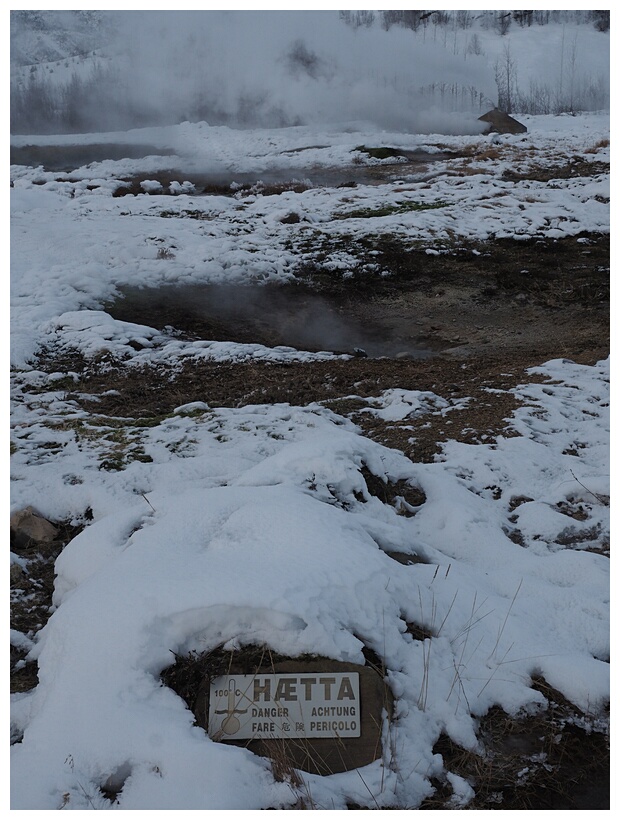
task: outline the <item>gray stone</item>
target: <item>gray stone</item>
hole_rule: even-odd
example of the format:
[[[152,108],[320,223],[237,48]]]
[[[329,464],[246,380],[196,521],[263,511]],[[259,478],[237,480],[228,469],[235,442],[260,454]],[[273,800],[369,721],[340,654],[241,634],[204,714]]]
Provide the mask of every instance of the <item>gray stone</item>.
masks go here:
[[[34,511],[32,507],[28,507],[23,510],[17,512],[12,515],[10,521],[10,526],[13,545],[15,549],[26,548],[32,544],[45,544],[54,541],[58,534],[58,529],[52,524]]]

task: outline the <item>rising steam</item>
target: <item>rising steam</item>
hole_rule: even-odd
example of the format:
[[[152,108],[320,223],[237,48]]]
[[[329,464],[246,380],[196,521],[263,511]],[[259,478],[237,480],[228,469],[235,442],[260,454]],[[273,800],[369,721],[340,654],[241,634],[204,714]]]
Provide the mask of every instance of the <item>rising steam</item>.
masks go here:
[[[478,115],[489,108],[495,92],[492,73],[483,57],[453,53],[432,24],[424,38],[397,26],[387,31],[379,25],[355,28],[345,24],[336,11],[117,11],[98,13],[105,21],[106,43],[95,58],[81,59],[73,74],[65,74],[65,87],[60,85],[58,62],[55,75],[25,68],[12,88],[13,131],[21,134],[42,130],[96,131],[193,121],[244,127],[271,127],[363,121],[392,130],[413,130],[418,132],[479,133]],[[12,18],[12,37],[19,24],[19,18]]]
[[[129,60],[127,92],[138,107],[146,105],[166,119],[180,119],[201,107],[214,119],[239,125],[268,126],[367,119],[388,128],[464,132],[463,117],[450,118],[455,108],[467,109],[473,123],[476,119],[472,102],[475,94],[493,95],[492,78],[483,60],[469,60],[465,66],[462,55],[454,55],[429,38],[427,43],[403,29],[383,30],[380,26],[354,29],[343,24],[336,12],[225,11],[187,12],[124,12],[118,16],[120,52]],[[461,89],[450,96],[450,109],[441,107],[441,97],[428,89]]]

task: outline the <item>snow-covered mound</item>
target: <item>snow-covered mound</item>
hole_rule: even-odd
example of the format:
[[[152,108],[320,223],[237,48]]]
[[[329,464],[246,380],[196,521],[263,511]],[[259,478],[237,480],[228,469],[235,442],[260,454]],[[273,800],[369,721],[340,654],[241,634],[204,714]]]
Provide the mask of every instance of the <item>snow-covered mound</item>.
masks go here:
[[[521,390],[528,403],[516,416],[520,437],[500,438],[495,446],[448,444],[436,464],[414,464],[400,454],[362,437],[351,423],[319,407],[259,406],[230,410],[185,407],[144,434],[141,444],[152,462],[136,461],[120,474],[97,472],[95,456],[70,441],[53,461],[20,459],[13,503],[35,500],[42,511],[66,515],[89,504],[95,521],[65,549],[57,563],[55,611],[30,654],[39,662],[39,687],[16,700],[15,720],[24,737],[13,749],[13,807],[38,809],[110,807],[98,789],[116,772],[125,772],[118,809],[287,808],[298,798],[287,784],[275,782],[266,759],[210,741],[180,697],[162,685],[158,674],[179,654],[222,646],[265,645],[282,654],[317,653],[363,664],[362,647],[370,647],[384,662],[396,705],[381,759],[364,769],[365,797],[351,772],[324,778],[308,774],[303,778],[318,807],[338,808],[354,797],[363,804],[416,806],[431,790],[429,778],[443,767],[432,746],[442,732],[467,749],[477,750],[476,719],[496,703],[510,714],[543,708],[546,698],[529,684],[539,674],[586,713],[595,714],[608,701],[608,558],[578,549],[605,539],[606,469],[608,362],[593,368],[555,360],[540,370],[553,382]],[[385,482],[406,479],[424,491],[427,500],[412,518],[404,517],[369,493],[360,469],[364,466]],[[429,412],[429,395],[408,396],[411,414]],[[590,510],[587,524],[561,513],[562,503]],[[407,632],[408,622],[422,626],[431,637],[420,641]],[[414,554],[422,561],[406,567],[388,553]],[[34,450],[42,430],[34,425],[27,440]],[[79,476],[81,481],[58,486],[57,475]],[[577,456],[565,454],[578,436],[582,444]],[[522,533],[521,544],[508,537],[518,528]]]

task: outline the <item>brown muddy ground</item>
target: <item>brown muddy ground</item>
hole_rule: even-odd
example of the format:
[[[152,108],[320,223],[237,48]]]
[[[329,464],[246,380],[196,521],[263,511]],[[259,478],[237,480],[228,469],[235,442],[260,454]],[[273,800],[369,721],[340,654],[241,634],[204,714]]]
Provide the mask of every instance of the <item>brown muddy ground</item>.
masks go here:
[[[160,328],[172,325],[184,337],[295,346],[302,327],[307,349],[352,353],[355,347],[363,347],[369,356],[307,363],[274,363],[190,362],[181,370],[162,367],[127,373],[120,363],[96,367],[72,362],[70,369],[85,373],[74,392],[101,393],[114,388],[119,394],[103,396],[90,410],[115,415],[151,416],[168,413],[185,402],[204,401],[214,407],[286,402],[298,406],[320,401],[360,423],[367,434],[401,450],[415,460],[431,460],[444,440],[487,441],[504,429],[518,402],[508,391],[520,383],[540,378],[525,371],[556,357],[591,365],[609,355],[609,236],[594,235],[555,241],[503,241],[461,249],[437,256],[403,249],[390,241],[375,243],[392,275],[378,281],[361,270],[348,280],[333,279],[318,266],[299,269],[298,284],[275,288],[199,289],[133,292],[106,308],[117,318]],[[419,430],[381,423],[360,412],[364,399],[392,387],[432,391],[447,399],[472,398],[468,405],[445,419],[436,415]]]
[[[161,329],[170,325],[186,338],[293,346],[299,349],[352,353],[355,347],[362,348],[372,357],[422,358],[441,352],[447,357],[465,360],[502,353],[508,362],[515,356],[531,355],[539,363],[553,357],[596,359],[609,353],[609,235],[585,235],[559,240],[501,240],[451,249],[437,255],[406,247],[392,237],[375,237],[367,245],[353,247],[360,262],[349,278],[336,277],[322,267],[320,255],[298,267],[295,283],[283,286],[185,286],[126,291],[123,298],[105,307],[115,318]],[[364,266],[369,259],[390,274],[380,278]]]
[[[384,247],[385,262],[391,261],[395,275],[378,283],[362,273],[348,282],[331,280],[315,269],[317,287],[308,288],[311,270],[300,271],[300,284],[283,288],[191,289],[183,291],[134,291],[107,308],[115,317],[159,328],[173,325],[183,337],[293,345],[300,326],[307,334],[313,319],[330,314],[329,322],[317,323],[314,349],[329,349],[321,332],[346,343],[331,349],[351,353],[355,345],[363,346],[370,355],[311,362],[224,362],[188,361],[184,366],[129,368],[119,361],[86,362],[74,357],[64,362],[53,356],[45,367],[82,374],[68,394],[93,413],[147,419],[171,413],[177,406],[194,401],[205,401],[212,407],[240,407],[248,404],[281,403],[304,406],[318,401],[359,423],[366,435],[398,449],[415,461],[432,461],[444,441],[491,442],[497,434],[511,435],[509,421],[519,402],[510,391],[517,385],[543,378],[527,371],[557,357],[591,365],[609,356],[609,237],[592,236],[584,243],[574,239],[544,243],[504,242],[436,257]],[[368,398],[393,388],[432,391],[453,402],[466,398],[470,400],[446,416],[427,414],[421,420],[387,424],[362,411]],[[96,403],[83,394],[98,395]]]

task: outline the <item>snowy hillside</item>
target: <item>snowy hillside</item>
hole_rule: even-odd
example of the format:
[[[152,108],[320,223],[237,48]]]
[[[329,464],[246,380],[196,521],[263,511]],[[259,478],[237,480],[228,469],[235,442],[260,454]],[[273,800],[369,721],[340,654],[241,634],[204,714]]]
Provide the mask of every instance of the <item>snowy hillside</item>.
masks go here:
[[[363,127],[238,130],[201,123],[71,138],[14,138],[13,151],[38,151],[39,162],[12,165],[12,513],[31,507],[56,527],[48,541],[12,540],[12,808],[17,809],[269,809],[569,807],[604,804],[609,692],[609,363],[605,319],[606,245],[609,233],[609,116],[526,117],[527,134],[415,137]],[[212,739],[195,720],[192,663],[232,657],[261,651],[288,658],[311,655],[380,669],[394,706],[383,713],[377,760],[361,769],[320,776]],[[328,306],[383,319],[406,356],[353,356],[351,335],[326,348],[287,344],[286,333],[315,316],[292,306],[274,338],[278,302],[259,302],[258,316],[223,308],[210,325],[195,303],[223,284],[277,294],[292,286],[298,305],[319,287]],[[45,170],[69,162],[76,147],[100,157],[72,170]],[[145,297],[164,291],[161,317]],[[409,304],[400,337],[393,324]],[[412,340],[411,327],[425,321],[424,333]],[[498,759],[508,774],[494,780]]]
[[[108,43],[114,31],[112,22],[107,14],[97,11],[48,11],[12,10],[11,15],[10,58],[12,66],[31,66],[41,63],[52,63],[81,55],[85,55]]]

